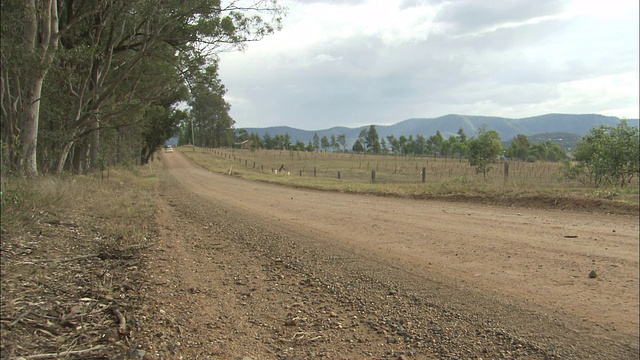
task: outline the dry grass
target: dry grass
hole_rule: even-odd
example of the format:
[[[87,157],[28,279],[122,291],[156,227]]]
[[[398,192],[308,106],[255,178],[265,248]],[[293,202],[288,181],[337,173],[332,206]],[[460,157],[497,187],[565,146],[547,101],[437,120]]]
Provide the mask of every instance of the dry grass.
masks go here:
[[[108,179],[101,180],[100,175],[88,176],[51,176],[28,179],[14,177],[2,179],[2,229],[14,229],[49,218],[64,219],[72,218],[77,214],[83,214],[99,220],[117,220],[105,222],[100,232],[107,238],[124,238],[129,243],[135,243],[145,236],[149,230],[143,223],[153,213],[155,206],[153,199],[153,187],[156,180],[154,175],[145,168],[141,171],[129,170],[111,170]]]
[[[0,299],[2,326],[0,352],[0,358],[26,357],[40,354],[41,358],[50,358],[60,352],[72,358],[118,358],[128,349],[131,326],[125,322],[127,313],[137,299],[139,250],[151,244],[154,236],[153,222],[156,207],[154,197],[155,177],[146,166],[137,170],[111,170],[108,179],[100,176],[51,176],[28,179],[2,176],[2,223],[1,260],[2,290]]]
[[[486,178],[479,174],[463,159],[352,154],[297,152],[293,151],[218,149],[192,149],[188,147],[180,150],[202,166],[214,172],[225,173],[249,179],[299,187],[348,192],[398,196],[460,198],[482,201],[547,207],[562,203],[566,205],[568,201],[581,203],[580,207],[589,208],[588,202],[607,202],[638,209],[638,180],[626,189],[608,188],[591,188],[577,182],[568,181],[562,177],[562,163],[540,162],[509,162],[508,177],[505,177],[505,162],[496,162]],[[283,165],[286,171],[275,174]],[[422,172],[425,168],[425,182],[422,182]],[[372,181],[372,171],[375,171],[375,181]]]

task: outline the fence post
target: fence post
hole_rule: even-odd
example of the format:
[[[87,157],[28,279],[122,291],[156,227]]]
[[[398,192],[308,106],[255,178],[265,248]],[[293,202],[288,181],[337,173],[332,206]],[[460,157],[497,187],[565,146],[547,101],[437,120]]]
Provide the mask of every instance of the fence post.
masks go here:
[[[316,177],[316,166],[314,166],[314,177]]]
[[[504,180],[505,186],[507,181],[509,172],[509,163],[506,161],[505,160],[504,167]]]
[[[372,170],[371,173],[371,178],[372,182],[375,182],[375,170]]]
[[[338,179],[341,179],[341,174],[339,170],[338,173]]]
[[[425,183],[426,179],[426,167],[422,167],[422,182]]]

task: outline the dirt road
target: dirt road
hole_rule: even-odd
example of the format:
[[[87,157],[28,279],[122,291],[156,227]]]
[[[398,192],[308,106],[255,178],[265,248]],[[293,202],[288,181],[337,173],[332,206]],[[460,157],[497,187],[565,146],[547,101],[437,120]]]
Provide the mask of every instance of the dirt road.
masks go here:
[[[162,358],[181,353],[185,358],[228,357],[257,359],[288,358],[572,358],[617,359],[638,358],[638,217],[534,210],[300,190],[247,181],[206,171],[177,152],[163,156],[164,169],[158,191],[162,200],[158,220],[162,241],[149,255],[148,276],[154,280],[146,290],[150,300],[146,307],[148,322],[159,326],[147,328],[148,355]],[[592,270],[597,273],[596,279],[588,276]]]

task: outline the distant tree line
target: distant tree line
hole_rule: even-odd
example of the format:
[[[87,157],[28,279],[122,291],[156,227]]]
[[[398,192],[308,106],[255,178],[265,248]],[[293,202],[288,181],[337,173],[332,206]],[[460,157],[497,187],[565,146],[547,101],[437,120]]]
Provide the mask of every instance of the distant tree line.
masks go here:
[[[462,128],[445,139],[440,131],[426,138],[422,135],[402,135],[397,138],[392,134],[382,139],[378,134],[375,124],[361,131],[350,150],[355,153],[372,154],[389,154],[407,156],[437,156],[466,158],[470,164],[485,177],[497,160],[515,160],[531,162],[540,161],[565,162],[565,176],[569,179],[580,179],[584,182],[590,182],[598,186],[607,183],[617,183],[622,187],[629,183],[634,176],[638,176],[639,160],[638,128],[630,127],[623,119],[616,128],[602,126],[591,129],[588,135],[580,138],[573,152],[573,160],[568,156],[564,148],[551,140],[542,141],[532,146],[527,135],[519,134],[511,140],[510,146],[504,147],[498,132],[482,126],[470,139]],[[252,140],[252,148],[316,152],[321,151],[347,152],[346,138],[344,134],[319,137],[316,132],[312,140],[306,144],[300,140],[292,144],[289,134],[272,136],[266,133],[262,138],[256,133],[249,134],[243,129],[236,131],[236,140]]]
[[[248,140],[251,140],[251,149],[283,150],[302,151],[312,152],[323,151],[345,152],[347,148],[346,136],[343,134],[336,136],[332,134],[330,138],[326,136],[320,137],[316,132],[311,142],[305,143],[299,140],[293,143],[288,133],[283,135],[279,134],[272,136],[268,133],[261,137],[255,133],[248,133],[243,129],[237,129],[234,134],[234,140],[236,145]]]
[[[381,139],[374,124],[367,129],[363,129],[349,150],[356,153],[385,154],[419,156],[468,157],[472,142],[477,140],[481,136],[492,136],[500,143],[500,135],[496,132],[482,127],[476,137],[469,138],[462,127],[455,133],[446,138],[439,131],[427,138],[422,135],[402,135],[396,138],[393,134]],[[266,134],[262,137],[254,133],[248,134],[245,129],[240,129],[235,132],[235,142],[252,139],[252,148],[303,151],[323,151],[344,152],[348,151],[348,145],[344,134],[325,136],[321,138],[315,133],[312,140],[307,143],[300,141],[292,142],[289,134],[279,135]],[[549,140],[534,145],[530,144],[527,136],[520,134],[512,140],[511,146],[505,149],[502,144],[498,145],[494,144],[496,156],[502,155],[506,157],[526,161],[560,161],[567,158],[566,151],[555,143]]]

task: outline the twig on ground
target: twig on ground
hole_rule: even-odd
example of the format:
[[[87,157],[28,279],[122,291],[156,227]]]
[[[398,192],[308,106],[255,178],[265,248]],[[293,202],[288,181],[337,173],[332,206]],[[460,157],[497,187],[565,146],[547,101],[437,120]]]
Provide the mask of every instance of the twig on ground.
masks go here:
[[[16,325],[17,323],[21,321],[27,316],[31,313],[31,310],[28,310],[26,311],[17,317],[14,321],[7,325],[10,327],[12,327]]]
[[[22,265],[33,265],[38,263],[55,262],[69,262],[83,259],[104,256],[100,253],[94,254],[82,255],[70,258],[54,259],[39,259],[31,261],[17,262],[15,264]],[[121,252],[125,252],[131,250],[140,250],[148,248],[154,244],[138,244],[136,245],[128,246],[117,250]]]
[[[22,265],[33,265],[38,263],[53,262],[68,262],[83,259],[95,257],[99,257],[99,254],[92,254],[88,255],[83,255],[70,258],[56,259],[41,259],[30,261],[21,262],[17,262],[17,264]]]
[[[118,331],[118,333],[122,335],[126,335],[126,319],[120,311],[116,307],[112,307],[112,311],[117,318],[119,322]]]
[[[68,350],[63,352],[55,353],[49,353],[33,355],[21,357],[13,358],[14,360],[19,359],[31,360],[40,359],[53,359],[58,358],[67,357],[71,355],[81,355],[89,353],[93,351],[99,350],[105,347],[104,345],[97,345],[90,348],[82,350]]]

